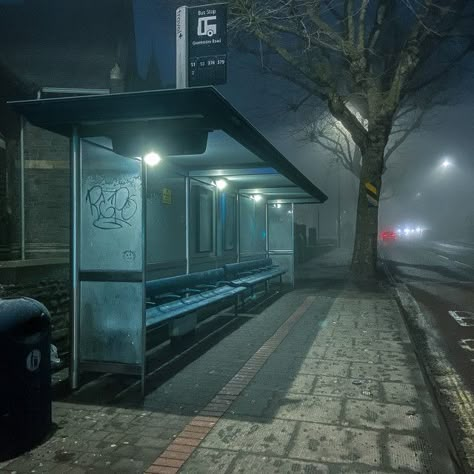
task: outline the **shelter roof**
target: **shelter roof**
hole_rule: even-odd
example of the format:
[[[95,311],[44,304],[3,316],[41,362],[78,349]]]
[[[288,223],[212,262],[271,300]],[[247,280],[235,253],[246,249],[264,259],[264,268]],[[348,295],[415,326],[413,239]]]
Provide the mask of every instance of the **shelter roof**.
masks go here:
[[[109,140],[114,151],[125,156],[141,156],[148,150],[155,149],[177,168],[190,176],[213,177],[225,178],[241,191],[263,194],[270,198],[324,202],[328,197],[283,155],[241,114],[213,87],[176,89],[19,101],[11,102],[12,107],[35,125],[65,136],[71,136],[75,127],[82,138],[105,137]]]

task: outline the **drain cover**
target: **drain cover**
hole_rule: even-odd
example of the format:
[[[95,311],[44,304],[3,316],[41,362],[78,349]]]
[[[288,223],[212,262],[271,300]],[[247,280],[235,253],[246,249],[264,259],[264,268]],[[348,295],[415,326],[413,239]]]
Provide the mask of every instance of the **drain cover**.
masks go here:
[[[449,315],[455,319],[457,323],[461,326],[469,327],[473,326],[474,328],[474,312],[466,311],[449,311]]]
[[[474,339],[463,339],[459,341],[459,345],[464,349],[469,351],[474,352]]]

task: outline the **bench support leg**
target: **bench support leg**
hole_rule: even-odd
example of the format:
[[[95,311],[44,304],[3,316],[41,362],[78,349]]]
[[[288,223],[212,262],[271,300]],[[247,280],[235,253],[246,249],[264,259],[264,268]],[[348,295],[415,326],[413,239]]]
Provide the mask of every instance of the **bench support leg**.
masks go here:
[[[235,299],[234,308],[234,312],[236,318],[238,315],[239,296],[237,295]]]
[[[170,320],[168,324],[169,330],[169,335],[170,339],[178,338],[194,333],[196,329],[197,323],[197,313],[192,313],[183,317],[175,319]]]

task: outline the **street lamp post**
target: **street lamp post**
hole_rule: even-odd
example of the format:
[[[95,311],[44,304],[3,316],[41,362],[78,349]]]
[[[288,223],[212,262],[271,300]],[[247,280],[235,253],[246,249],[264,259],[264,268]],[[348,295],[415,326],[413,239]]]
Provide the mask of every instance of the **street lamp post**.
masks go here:
[[[337,196],[338,202],[338,213],[337,226],[337,230],[338,248],[341,248],[341,184],[340,167],[338,170],[338,198]]]

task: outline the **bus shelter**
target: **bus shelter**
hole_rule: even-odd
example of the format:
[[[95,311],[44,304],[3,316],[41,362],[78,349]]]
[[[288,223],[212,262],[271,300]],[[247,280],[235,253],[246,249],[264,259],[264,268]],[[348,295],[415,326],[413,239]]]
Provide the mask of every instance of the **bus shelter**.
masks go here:
[[[71,192],[71,355],[70,376],[72,387],[78,388],[80,371],[132,374],[140,376],[144,390],[146,357],[146,299],[145,284],[147,280],[216,268],[225,264],[269,256],[286,269],[285,281],[294,283],[294,206],[300,203],[321,203],[327,199],[326,195],[301,173],[267,140],[213,87],[34,100],[11,102],[12,106],[32,124],[70,138]]]

